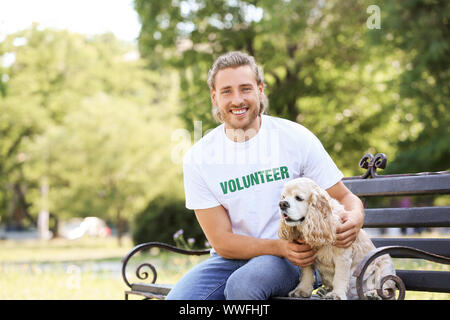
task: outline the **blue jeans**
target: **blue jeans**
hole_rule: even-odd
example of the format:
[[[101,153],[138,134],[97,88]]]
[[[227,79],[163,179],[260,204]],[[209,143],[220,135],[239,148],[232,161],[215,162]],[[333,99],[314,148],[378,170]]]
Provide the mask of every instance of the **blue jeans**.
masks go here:
[[[260,256],[247,260],[241,260],[227,259],[223,258],[216,253],[212,253],[211,257],[196,266],[183,276],[177,283],[167,296],[166,300],[266,300],[273,296],[287,296],[288,293],[295,288],[298,283],[300,274],[300,268],[294,265],[286,259],[275,256],[267,255]]]

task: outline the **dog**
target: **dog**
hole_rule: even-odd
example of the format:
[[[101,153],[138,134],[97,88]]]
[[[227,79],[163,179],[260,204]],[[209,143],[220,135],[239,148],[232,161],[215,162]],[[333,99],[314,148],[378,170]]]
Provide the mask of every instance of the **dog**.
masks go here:
[[[339,248],[335,246],[337,227],[342,224],[339,213],[345,209],[338,201],[330,197],[328,193],[317,185],[313,180],[304,177],[288,181],[284,187],[279,204],[281,216],[281,221],[278,234],[279,238],[291,241],[302,239],[316,251],[315,264],[302,268],[302,272],[298,286],[289,293],[289,297],[311,297],[313,289],[315,267],[321,275],[323,286],[317,290],[317,295],[322,298],[335,300],[358,299],[356,288],[356,278],[352,275],[356,267],[366,254],[376,248],[364,230],[360,230],[356,239],[349,248]],[[366,298],[371,299],[381,299],[376,289],[383,277],[389,275],[395,275],[394,263],[389,255],[383,255],[374,260],[365,273],[363,290]],[[387,280],[383,287],[383,294],[392,295],[396,287],[392,280]]]

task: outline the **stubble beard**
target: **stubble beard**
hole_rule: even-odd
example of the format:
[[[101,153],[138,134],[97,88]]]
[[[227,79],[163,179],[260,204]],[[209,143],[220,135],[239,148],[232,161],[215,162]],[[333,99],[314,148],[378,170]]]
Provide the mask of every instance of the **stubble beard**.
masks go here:
[[[257,119],[259,115],[259,108],[252,107],[244,104],[239,107],[248,107],[248,113],[245,121],[241,121],[235,118],[235,116],[230,112],[230,108],[227,109],[225,116],[222,110],[219,111],[227,129],[236,130],[243,130],[245,131],[252,128],[255,124],[254,123]]]

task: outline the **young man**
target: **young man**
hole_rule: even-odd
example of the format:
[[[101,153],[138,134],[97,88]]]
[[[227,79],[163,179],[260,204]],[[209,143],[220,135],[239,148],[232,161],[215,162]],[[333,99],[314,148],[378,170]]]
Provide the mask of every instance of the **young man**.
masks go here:
[[[213,114],[222,124],[206,135],[189,150],[183,160],[184,179],[187,208],[194,210],[200,225],[213,249],[210,258],[195,267],[182,277],[169,294],[166,299],[267,299],[273,296],[287,295],[297,285],[301,267],[313,264],[315,252],[299,238],[297,243],[278,239],[277,233],[280,219],[278,205],[282,188],[285,182],[303,175],[312,179],[344,205],[346,211],[341,218],[344,222],[338,232],[336,246],[347,247],[351,245],[363,223],[364,211],[361,201],[347,189],[341,181],[343,176],[319,141],[309,130],[297,123],[263,114],[268,105],[264,92],[264,80],[262,71],[251,56],[240,52],[230,52],[218,58],[210,69],[208,82],[213,106]]]

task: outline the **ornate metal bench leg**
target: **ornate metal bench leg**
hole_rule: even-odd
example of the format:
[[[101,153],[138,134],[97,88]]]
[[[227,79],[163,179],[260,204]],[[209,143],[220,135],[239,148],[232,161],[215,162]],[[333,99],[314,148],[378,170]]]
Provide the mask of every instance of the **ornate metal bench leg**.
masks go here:
[[[406,289],[404,284],[401,278],[395,275],[390,275],[383,277],[380,281],[380,288],[377,288],[377,292],[380,297],[384,300],[395,298],[395,290],[389,289],[391,290],[387,290],[389,294],[385,295],[383,291],[383,286],[386,281],[390,280],[394,281],[399,292],[398,300],[404,300],[405,298],[405,293]]]

